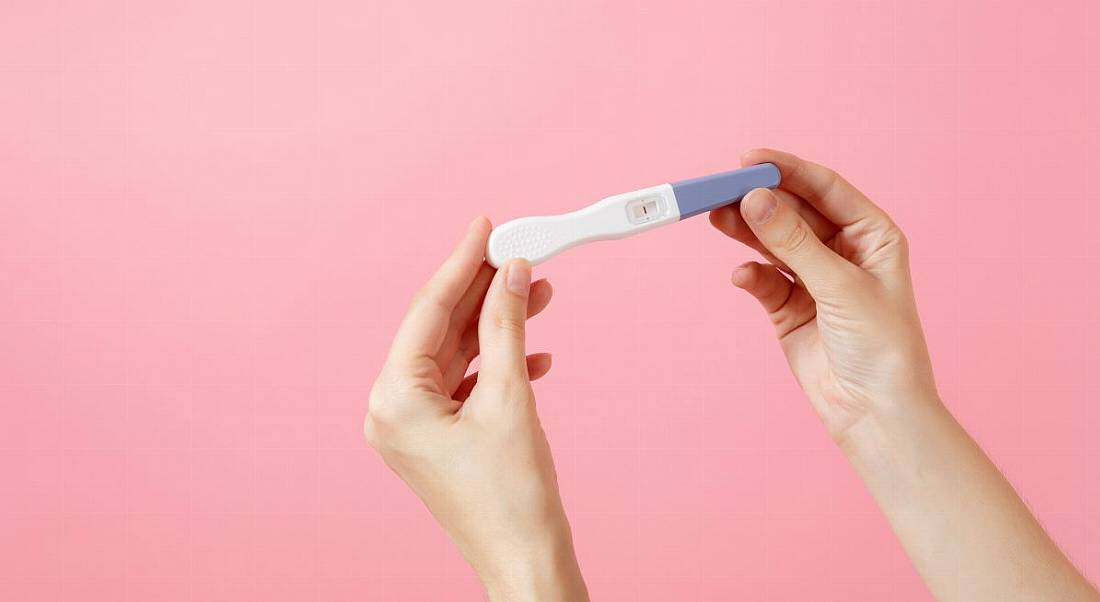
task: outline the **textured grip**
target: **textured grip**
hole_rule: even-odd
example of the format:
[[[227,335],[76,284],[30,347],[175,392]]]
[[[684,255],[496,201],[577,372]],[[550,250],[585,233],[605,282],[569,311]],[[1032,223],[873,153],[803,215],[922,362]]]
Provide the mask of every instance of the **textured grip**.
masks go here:
[[[498,229],[490,239],[488,254],[490,258],[502,264],[511,259],[522,257],[532,261],[549,253],[556,245],[555,238],[551,229],[537,223],[528,223],[524,224],[516,224],[511,227]]]
[[[657,186],[612,196],[573,212],[556,215],[523,217],[505,223],[495,228],[490,235],[486,250],[486,258],[491,265],[498,268],[513,258],[524,258],[536,265],[569,248],[594,241],[620,238],[676,221],[679,217],[671,188],[667,183]],[[644,220],[632,219],[630,209],[643,201],[649,212]]]

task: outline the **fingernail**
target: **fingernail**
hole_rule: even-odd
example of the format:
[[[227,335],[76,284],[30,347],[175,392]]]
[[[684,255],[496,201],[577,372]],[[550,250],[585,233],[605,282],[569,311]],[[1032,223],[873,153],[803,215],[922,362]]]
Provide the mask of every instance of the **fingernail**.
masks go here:
[[[752,223],[761,224],[765,223],[771,219],[776,212],[778,201],[774,194],[769,190],[762,188],[757,188],[750,192],[742,201],[742,211],[745,218]]]
[[[519,295],[526,295],[529,289],[531,280],[531,266],[529,262],[523,259],[518,259],[509,264],[506,280],[507,288],[512,292]]]

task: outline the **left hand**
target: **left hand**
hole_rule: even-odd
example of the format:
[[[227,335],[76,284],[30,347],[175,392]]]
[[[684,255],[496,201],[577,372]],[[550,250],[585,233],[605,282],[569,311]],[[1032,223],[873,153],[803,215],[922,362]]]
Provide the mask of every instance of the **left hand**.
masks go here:
[[[525,355],[525,321],[548,306],[552,289],[544,279],[531,284],[531,265],[518,259],[496,271],[482,261],[491,225],[482,217],[470,225],[463,240],[413,301],[393,343],[382,371],[372,388],[364,432],[369,443],[422,500],[478,574],[492,599],[585,600],[587,595],[574,554],[570,530],[560,498],[552,455],[537,415],[530,381],[545,375],[550,367],[550,354]],[[481,354],[480,372],[466,376],[470,362]]]

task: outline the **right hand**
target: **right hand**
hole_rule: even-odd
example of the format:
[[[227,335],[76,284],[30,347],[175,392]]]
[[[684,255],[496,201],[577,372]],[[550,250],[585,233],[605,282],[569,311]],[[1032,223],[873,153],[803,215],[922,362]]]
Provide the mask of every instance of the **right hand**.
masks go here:
[[[834,439],[840,442],[867,417],[903,404],[938,399],[929,358],[915,304],[908,259],[908,242],[898,227],[879,207],[834,171],[780,151],[758,148],[742,155],[742,166],[771,162],[781,170],[782,180],[777,190],[756,189],[737,204],[711,211],[711,222],[718,230],[760,252],[768,263],[749,262],[738,267],[731,277],[732,283],[753,295],[767,311],[794,375]]]

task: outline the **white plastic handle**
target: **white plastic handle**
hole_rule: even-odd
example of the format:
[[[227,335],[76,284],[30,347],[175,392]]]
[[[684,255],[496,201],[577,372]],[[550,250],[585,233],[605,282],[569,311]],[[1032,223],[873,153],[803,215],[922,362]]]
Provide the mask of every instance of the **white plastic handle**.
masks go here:
[[[526,217],[513,220],[494,228],[488,241],[486,257],[491,265],[498,268],[514,258],[525,258],[534,265],[540,263],[569,248],[589,242],[621,238],[678,220],[679,212],[672,188],[668,183],[640,190],[612,196],[576,211],[559,215]]]

